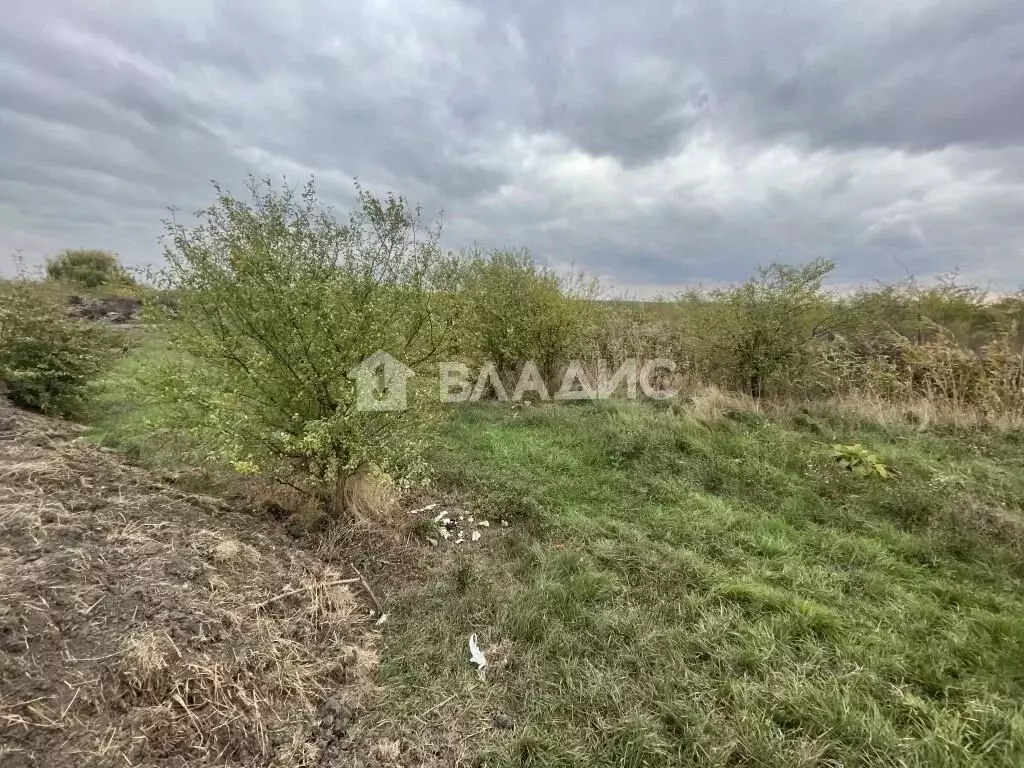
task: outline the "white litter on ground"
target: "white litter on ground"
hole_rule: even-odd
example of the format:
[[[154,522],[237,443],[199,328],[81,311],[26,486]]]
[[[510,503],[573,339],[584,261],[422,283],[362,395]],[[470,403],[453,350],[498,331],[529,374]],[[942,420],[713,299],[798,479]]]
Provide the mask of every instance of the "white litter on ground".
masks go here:
[[[486,658],[479,648],[477,641],[477,633],[472,633],[469,638],[469,644],[470,658],[471,662],[477,666],[478,671],[482,673],[483,669],[487,666],[487,662]]]
[[[410,510],[408,514],[412,515],[432,510],[440,505],[437,503],[432,503],[421,508]]]

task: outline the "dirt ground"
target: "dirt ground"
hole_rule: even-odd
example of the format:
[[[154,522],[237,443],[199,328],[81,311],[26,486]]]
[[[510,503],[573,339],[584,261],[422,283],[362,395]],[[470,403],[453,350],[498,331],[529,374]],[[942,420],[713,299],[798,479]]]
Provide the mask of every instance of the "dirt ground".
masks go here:
[[[295,543],[280,524],[242,512],[222,501],[181,492],[144,471],[126,464],[115,454],[80,441],[75,426],[16,411],[0,403],[0,764],[7,768],[30,766],[290,766],[388,764],[387,755],[355,755],[348,732],[375,699],[373,680],[380,641],[365,593],[345,563],[324,561]]]

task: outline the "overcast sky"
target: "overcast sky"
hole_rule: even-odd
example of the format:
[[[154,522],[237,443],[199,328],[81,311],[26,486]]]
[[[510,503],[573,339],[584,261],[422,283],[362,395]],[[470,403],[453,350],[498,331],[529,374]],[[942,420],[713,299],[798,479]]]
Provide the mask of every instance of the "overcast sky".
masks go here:
[[[66,246],[116,249],[129,265],[158,262],[160,221],[169,205],[189,211],[212,201],[211,178],[240,191],[247,172],[301,181],[315,174],[323,197],[343,208],[350,202],[354,175],[374,191],[392,190],[445,215],[447,245],[524,246],[556,265],[576,264],[615,287],[649,294],[683,285],[740,280],[759,263],[829,257],[840,263],[835,280],[849,284],[954,270],[1003,291],[1024,286],[1024,3],[1019,0],[692,0],[688,1],[472,0],[6,0],[0,30],[0,259],[20,249],[31,264]]]

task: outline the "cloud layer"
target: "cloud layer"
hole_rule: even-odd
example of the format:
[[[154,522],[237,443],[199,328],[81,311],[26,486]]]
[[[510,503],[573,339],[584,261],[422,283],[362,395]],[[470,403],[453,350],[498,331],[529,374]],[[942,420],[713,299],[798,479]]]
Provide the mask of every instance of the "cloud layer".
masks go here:
[[[258,0],[96,0],[36,0],[9,8],[0,35],[0,254],[20,249],[31,263],[63,247],[110,247],[131,264],[158,262],[160,221],[169,205],[190,211],[212,199],[211,178],[238,189],[247,172],[301,180],[314,173],[324,197],[343,207],[350,201],[354,176],[376,191],[393,190],[445,215],[447,245],[526,246],[557,265],[576,264],[617,287],[649,294],[687,284],[739,280],[764,261],[831,257],[840,263],[837,279],[850,283],[959,269],[1001,291],[1024,286],[1024,6],[1015,0],[916,0],[866,5],[855,0],[713,0],[613,3],[474,0],[369,0],[365,2]]]

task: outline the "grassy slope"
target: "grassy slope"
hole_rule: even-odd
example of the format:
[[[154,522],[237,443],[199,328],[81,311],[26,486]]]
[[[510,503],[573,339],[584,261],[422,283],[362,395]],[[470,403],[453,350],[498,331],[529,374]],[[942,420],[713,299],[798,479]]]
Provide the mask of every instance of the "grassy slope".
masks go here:
[[[483,731],[462,748],[483,751],[487,765],[570,766],[1020,765],[1024,763],[1024,571],[1019,536],[1024,493],[1024,454],[1019,433],[888,431],[831,415],[802,414],[770,420],[746,412],[708,423],[652,406],[604,403],[523,410],[481,407],[457,411],[435,456],[442,486],[457,490],[489,516],[505,515],[515,524],[492,551],[460,550],[441,564],[431,584],[391,610],[381,719],[396,724],[428,723],[414,735]],[[138,366],[169,354],[158,336],[147,336],[108,378],[94,409],[94,435],[153,465],[199,464],[203,456],[150,427],[153,408],[137,390]],[[830,460],[828,443],[863,441],[901,474],[887,483],[840,473]],[[494,661],[509,660],[481,683],[467,663],[466,636],[475,630]],[[508,712],[518,724],[514,731],[484,730],[493,711]]]
[[[487,765],[587,766],[1024,765],[1024,568],[998,521],[1016,518],[1024,501],[1024,454],[1012,438],[979,432],[947,435],[901,433],[805,415],[777,424],[747,413],[708,426],[688,416],[637,404],[596,404],[522,411],[482,407],[459,412],[438,455],[444,483],[480,500],[480,510],[520,517],[509,538],[487,557],[465,554],[394,616],[384,674],[395,719],[430,712],[425,721],[438,726],[471,712],[505,711],[519,727],[484,746]],[[833,439],[866,443],[902,474],[888,483],[853,477],[833,466],[827,445]],[[467,667],[466,636],[475,631],[510,662],[481,683]]]
[[[120,450],[134,461],[153,469],[190,470],[189,481],[195,491],[214,492],[218,489],[215,476],[231,471],[225,466],[213,466],[214,458],[191,438],[186,428],[176,425],[174,412],[159,402],[143,382],[155,378],[145,370],[151,366],[192,365],[192,359],[173,348],[166,335],[150,325],[126,331],[132,348],[131,354],[119,358],[109,371],[99,380],[83,416],[88,426],[87,435],[93,442]],[[199,422],[201,415],[195,414],[194,419]]]

